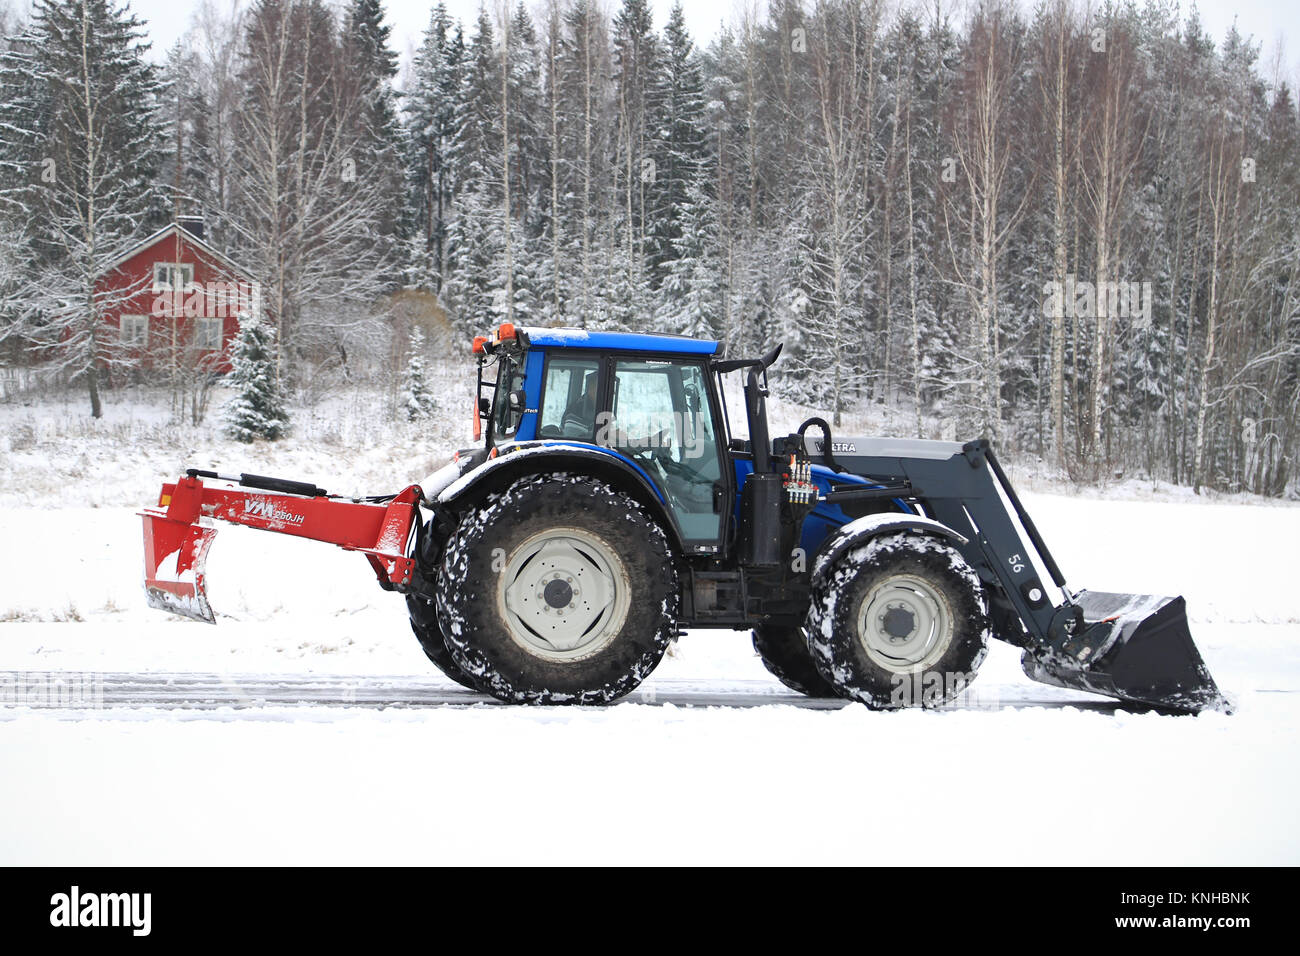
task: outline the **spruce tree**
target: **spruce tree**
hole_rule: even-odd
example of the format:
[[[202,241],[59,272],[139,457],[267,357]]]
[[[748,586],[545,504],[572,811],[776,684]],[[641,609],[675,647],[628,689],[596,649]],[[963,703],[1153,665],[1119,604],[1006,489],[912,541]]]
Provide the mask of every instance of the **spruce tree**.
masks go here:
[[[689,193],[700,185],[706,173],[707,162],[704,82],[698,55],[687,30],[681,5],[677,3],[673,7],[664,32],[663,51],[657,62],[649,122],[655,174],[647,201],[648,237],[646,256],[649,283],[656,288],[664,279],[670,262],[677,258],[675,242],[681,236]]]
[[[652,215],[651,203],[659,174],[653,153],[653,123],[658,89],[655,81],[659,54],[650,3],[646,0],[624,0],[613,25],[614,92],[617,104],[617,137],[615,161],[620,223],[618,229],[623,247],[620,257],[626,264],[629,274],[614,287],[623,286],[641,296],[648,290],[645,262]],[[606,309],[613,315],[624,310],[625,300],[606,303]]]
[[[431,417],[436,409],[436,402],[429,380],[425,360],[426,340],[419,326],[412,328],[409,339],[407,364],[403,375],[402,390],[403,409],[408,420],[412,421]]]
[[[505,235],[501,207],[500,144],[500,59],[496,51],[493,27],[486,10],[481,10],[465,54],[454,147],[458,172],[458,185],[449,230],[448,279],[445,297],[455,323],[467,332],[506,312],[504,263]]]
[[[697,184],[688,190],[677,216],[679,234],[672,243],[674,258],[666,264],[666,275],[662,283],[658,324],[661,329],[691,336],[714,338],[721,333],[725,289],[718,260],[717,224],[712,200]]]
[[[405,160],[407,195],[404,215],[408,249],[406,269],[408,282],[441,293],[449,275],[449,235],[458,180],[456,141],[458,116],[463,115],[461,70],[464,54],[463,39],[459,28],[452,25],[444,3],[438,3],[413,64],[413,79],[406,98]]]
[[[260,439],[276,440],[286,434],[289,427],[289,419],[276,374],[276,344],[274,330],[262,320],[260,314],[242,316],[232,362],[233,367],[225,382],[237,391],[223,409],[226,436],[245,443]]]
[[[449,242],[454,252],[452,268],[445,288],[445,297],[454,322],[461,331],[472,334],[503,319],[506,313],[504,274],[504,237],[499,209],[486,185],[462,190],[456,200],[456,213],[449,232]]]
[[[402,187],[401,153],[402,131],[397,112],[397,95],[391,83],[397,74],[397,56],[389,47],[391,28],[384,23],[385,12],[381,0],[350,0],[341,39],[347,70],[342,84],[360,100],[355,109],[353,134],[357,176],[366,178],[376,185],[379,206],[371,235],[382,250],[382,263],[386,265],[399,255],[395,246],[400,225],[400,206],[390,200],[400,194]]]

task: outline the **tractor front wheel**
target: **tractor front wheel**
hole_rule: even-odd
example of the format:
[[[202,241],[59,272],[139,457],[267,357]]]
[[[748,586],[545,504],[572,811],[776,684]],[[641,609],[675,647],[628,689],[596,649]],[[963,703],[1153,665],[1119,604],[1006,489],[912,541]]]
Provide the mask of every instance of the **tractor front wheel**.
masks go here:
[[[526,477],[465,515],[444,552],[436,602],[446,646],[457,666],[481,689],[506,702],[605,704],[631,691],[655,668],[676,633],[677,578],[669,542],[660,527],[632,497],[601,481],[566,473]]]
[[[882,709],[940,705],[960,695],[973,679],[987,651],[989,626],[982,586],[977,574],[954,547],[931,535],[906,531],[881,535],[842,555],[814,585],[807,621],[810,649],[819,673],[842,696]]]

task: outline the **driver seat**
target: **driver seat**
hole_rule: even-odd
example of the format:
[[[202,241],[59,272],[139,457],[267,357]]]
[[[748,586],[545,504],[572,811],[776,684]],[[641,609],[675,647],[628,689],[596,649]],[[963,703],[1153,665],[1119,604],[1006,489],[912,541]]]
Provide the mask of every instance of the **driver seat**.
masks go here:
[[[561,422],[561,428],[565,437],[585,437],[590,435],[595,426],[596,402],[599,373],[594,371],[586,373],[582,395],[566,409]]]

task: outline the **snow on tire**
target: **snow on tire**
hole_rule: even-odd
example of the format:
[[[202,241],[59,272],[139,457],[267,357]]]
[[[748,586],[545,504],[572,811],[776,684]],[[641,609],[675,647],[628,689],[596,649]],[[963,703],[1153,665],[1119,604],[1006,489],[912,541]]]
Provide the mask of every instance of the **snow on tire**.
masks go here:
[[[661,528],[633,498],[602,481],[564,473],[526,477],[465,515],[445,549],[437,586],[437,605],[444,641],[456,664],[481,689],[506,702],[605,704],[630,692],[653,670],[676,634],[677,578],[670,545]]]
[[[807,620],[809,646],[819,673],[840,695],[880,709],[939,705],[959,695],[972,681],[987,652],[989,633],[987,609],[980,578],[955,548],[933,535],[910,531],[883,534],[841,556],[814,584]]]
[[[833,698],[838,696],[836,691],[819,673],[809,651],[807,639],[802,628],[785,625],[764,624],[754,628],[752,635],[753,644],[767,670],[787,687],[801,694],[815,698]]]
[[[444,675],[459,684],[472,690],[478,689],[473,680],[455,662],[445,644],[433,602],[421,595],[407,594],[408,612],[412,629],[426,656]]]

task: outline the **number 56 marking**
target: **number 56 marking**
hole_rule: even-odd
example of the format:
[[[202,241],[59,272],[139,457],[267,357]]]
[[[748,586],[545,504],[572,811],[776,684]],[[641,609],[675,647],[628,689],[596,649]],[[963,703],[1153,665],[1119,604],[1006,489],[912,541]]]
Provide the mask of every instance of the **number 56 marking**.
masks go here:
[[[1024,560],[1020,554],[1014,554],[1009,559],[1009,563],[1014,573],[1018,574],[1025,569],[1025,565]]]

